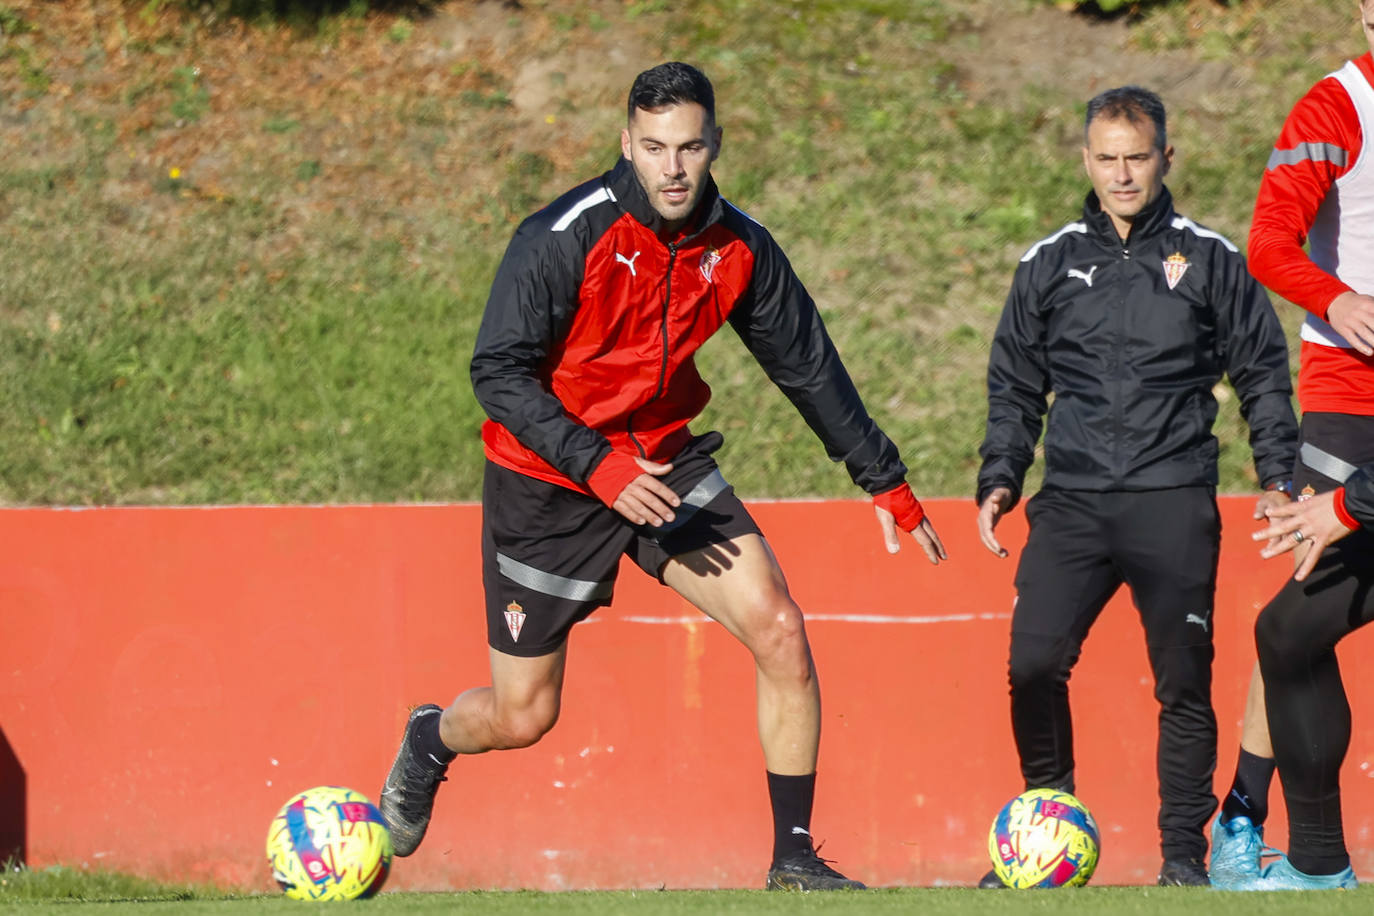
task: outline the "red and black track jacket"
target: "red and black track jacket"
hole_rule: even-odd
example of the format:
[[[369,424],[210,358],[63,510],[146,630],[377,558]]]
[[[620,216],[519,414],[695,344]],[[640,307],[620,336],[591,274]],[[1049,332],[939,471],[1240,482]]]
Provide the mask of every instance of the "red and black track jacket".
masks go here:
[[[820,438],[832,460],[843,461],[856,484],[873,494],[901,485],[906,472],[895,447],[868,415],[811,299],[777,244],[765,229],[721,197],[709,177],[690,228],[668,243],[659,237],[660,220],[626,159],[614,169],[570,191],[520,225],[498,270],[477,337],[470,373],[476,397],[490,418],[482,430],[487,458],[517,472],[610,499],[640,472],[632,457],[668,462],[692,437],[686,426],[707,404],[711,392],[693,364],[696,350],[727,321]]]

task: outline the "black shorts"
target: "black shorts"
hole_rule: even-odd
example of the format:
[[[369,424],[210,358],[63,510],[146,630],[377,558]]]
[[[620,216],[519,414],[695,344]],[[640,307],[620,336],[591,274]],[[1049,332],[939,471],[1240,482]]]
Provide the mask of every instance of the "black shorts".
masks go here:
[[[1374,416],[1333,413],[1309,412],[1303,416],[1300,427],[1299,455],[1294,471],[1293,496],[1297,497],[1330,491],[1341,485],[1355,468],[1374,462]]]
[[[673,471],[661,479],[683,499],[672,523],[658,528],[634,525],[597,499],[559,485],[529,477],[488,461],[484,477],[482,551],[489,646],[506,654],[525,657],[545,656],[561,647],[571,627],[611,601],[622,554],[627,555],[642,569],[661,580],[661,571],[671,558],[760,530],[710,457],[723,441],[717,432],[695,438],[672,460]]]
[[[1300,427],[1299,454],[1294,473],[1294,496],[1298,498],[1337,489],[1356,468],[1374,463],[1374,416],[1337,413],[1309,412],[1303,416]],[[1287,583],[1297,591],[1307,596],[1308,606],[1334,603],[1338,614],[1345,606],[1338,597],[1339,588],[1319,588],[1314,584],[1325,576],[1327,567],[1337,567],[1362,576],[1366,582],[1374,568],[1374,533],[1362,527],[1326,549],[1316,571],[1303,584]]]

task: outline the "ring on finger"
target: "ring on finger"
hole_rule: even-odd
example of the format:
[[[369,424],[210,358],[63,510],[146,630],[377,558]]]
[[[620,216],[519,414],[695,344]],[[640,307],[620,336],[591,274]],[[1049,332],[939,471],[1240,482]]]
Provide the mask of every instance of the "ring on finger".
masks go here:
[[[1306,537],[1301,530],[1297,530],[1292,533],[1292,537],[1296,543],[1302,543]]]

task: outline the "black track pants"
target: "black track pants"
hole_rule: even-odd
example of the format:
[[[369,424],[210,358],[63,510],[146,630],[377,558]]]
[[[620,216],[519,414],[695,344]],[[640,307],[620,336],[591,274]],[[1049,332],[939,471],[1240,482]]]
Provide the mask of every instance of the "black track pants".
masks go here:
[[[1027,505],[1030,534],[1016,574],[1017,602],[1013,615],[1010,660],[1012,723],[1026,787],[1048,786],[1074,790],[1074,760],[1068,681],[1088,631],[1109,599],[1124,582],[1130,588],[1143,625],[1160,708],[1157,765],[1161,803],[1159,820],[1164,858],[1205,856],[1204,827],[1218,804],[1211,788],[1216,759],[1217,724],[1211,702],[1212,612],[1220,538],[1220,519],[1211,487],[1132,492],[1041,491]]]

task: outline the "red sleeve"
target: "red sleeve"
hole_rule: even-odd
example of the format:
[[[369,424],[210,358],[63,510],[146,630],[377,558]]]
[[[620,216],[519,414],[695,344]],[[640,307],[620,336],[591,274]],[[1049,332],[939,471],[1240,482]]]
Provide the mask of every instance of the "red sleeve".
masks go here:
[[[609,451],[592,471],[587,480],[587,485],[596,497],[609,507],[613,507],[621,492],[640,475],[646,473],[630,455],[613,451]]]
[[[892,514],[898,527],[907,532],[913,531],[925,517],[924,510],[907,483],[905,482],[896,487],[873,496],[874,503]]]
[[[1335,490],[1333,507],[1338,518],[1342,525],[1353,531],[1360,529],[1361,524],[1349,511],[1345,503],[1345,488],[1341,487]]]
[[[1360,152],[1362,141],[1358,115],[1345,89],[1333,76],[1321,80],[1293,107],[1276,142],[1258,191],[1249,239],[1248,261],[1253,275],[1267,288],[1323,318],[1331,301],[1351,288],[1313,263],[1302,247],[1323,201],[1336,180],[1353,166]],[[1367,78],[1370,73],[1368,55],[1359,62]]]

